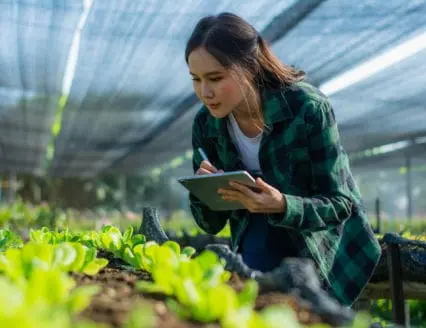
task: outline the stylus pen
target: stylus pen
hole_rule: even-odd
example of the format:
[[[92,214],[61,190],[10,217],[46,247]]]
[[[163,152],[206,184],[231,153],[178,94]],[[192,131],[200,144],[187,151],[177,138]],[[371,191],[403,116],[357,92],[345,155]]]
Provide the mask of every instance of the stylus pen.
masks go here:
[[[198,150],[203,160],[204,160],[210,163],[211,165],[211,163],[208,158],[204,151],[200,146],[198,149]]]

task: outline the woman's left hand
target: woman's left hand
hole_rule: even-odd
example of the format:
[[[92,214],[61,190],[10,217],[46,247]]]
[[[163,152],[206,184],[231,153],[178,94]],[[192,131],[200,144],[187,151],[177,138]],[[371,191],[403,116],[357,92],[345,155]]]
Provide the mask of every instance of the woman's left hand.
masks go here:
[[[261,178],[257,178],[256,183],[261,192],[257,192],[253,191],[248,187],[243,184],[237,182],[231,181],[229,185],[233,188],[227,189],[219,189],[217,193],[221,194],[223,199],[229,201],[240,201],[251,213],[281,213],[285,211],[286,207],[286,203],[284,195],[277,189],[263,181]]]

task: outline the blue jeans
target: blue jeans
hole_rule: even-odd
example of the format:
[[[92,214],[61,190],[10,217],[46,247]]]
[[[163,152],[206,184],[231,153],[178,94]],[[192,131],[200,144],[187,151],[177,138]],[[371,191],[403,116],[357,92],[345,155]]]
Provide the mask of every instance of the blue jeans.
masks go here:
[[[286,250],[281,247],[271,247],[271,241],[273,242],[273,240],[268,240],[272,235],[268,232],[273,228],[269,226],[266,216],[263,214],[251,214],[250,217],[248,226],[240,244],[240,250],[243,260],[250,268],[264,272],[270,271],[279,266],[282,260],[285,256]]]

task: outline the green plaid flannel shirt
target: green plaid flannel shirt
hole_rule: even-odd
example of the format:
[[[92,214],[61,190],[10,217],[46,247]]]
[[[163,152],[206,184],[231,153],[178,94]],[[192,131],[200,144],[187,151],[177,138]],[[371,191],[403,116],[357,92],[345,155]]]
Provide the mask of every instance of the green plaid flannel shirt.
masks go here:
[[[280,90],[263,90],[262,97],[265,122],[269,128],[265,131],[260,144],[259,159],[264,180],[282,192],[286,197],[287,208],[284,213],[265,214],[270,225],[287,229],[293,233],[301,235],[305,245],[300,250],[300,257],[308,257],[314,260],[323,286],[328,286],[330,293],[343,304],[350,305],[355,301],[370,278],[378,262],[381,252],[380,246],[374,235],[362,205],[361,196],[350,170],[348,157],[340,143],[338,130],[333,110],[329,102],[321,92],[306,82],[300,82]],[[193,122],[192,140],[194,152],[193,159],[194,172],[198,169],[202,160],[197,151],[197,147],[203,147],[213,165],[225,171],[245,169],[236,148],[232,142],[227,129],[227,118],[215,119],[204,106],[197,114]],[[233,250],[238,252],[238,245],[247,226],[249,212],[245,210],[223,211],[212,211],[194,196],[189,194],[191,211],[198,225],[209,234],[217,234],[229,220]]]

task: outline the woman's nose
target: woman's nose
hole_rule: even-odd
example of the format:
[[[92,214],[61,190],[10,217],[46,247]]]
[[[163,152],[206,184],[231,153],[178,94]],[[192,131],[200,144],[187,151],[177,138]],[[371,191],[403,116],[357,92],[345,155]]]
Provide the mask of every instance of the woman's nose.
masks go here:
[[[203,82],[201,89],[201,94],[203,98],[212,98],[213,96],[213,92],[211,88],[210,88],[208,84],[204,83]]]

